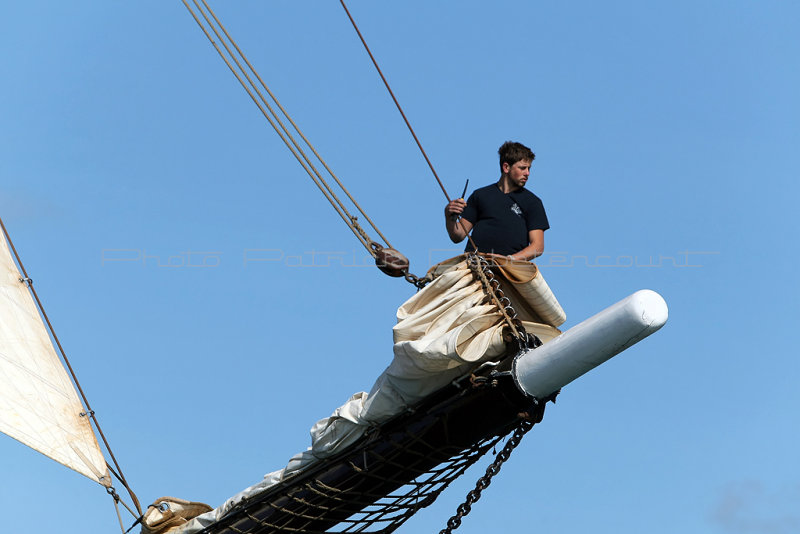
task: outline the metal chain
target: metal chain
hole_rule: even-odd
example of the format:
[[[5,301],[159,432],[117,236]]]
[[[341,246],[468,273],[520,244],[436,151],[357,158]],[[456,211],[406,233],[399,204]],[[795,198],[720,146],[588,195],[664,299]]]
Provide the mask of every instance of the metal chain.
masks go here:
[[[521,322],[517,318],[517,313],[513,306],[511,301],[502,290],[500,281],[496,278],[494,273],[489,266],[489,262],[483,257],[473,252],[468,255],[468,265],[477,279],[481,282],[482,287],[486,295],[490,297],[498,308],[511,332],[519,344],[520,350],[525,350],[527,346],[528,337]]]
[[[489,487],[493,477],[499,473],[503,463],[509,459],[512,452],[519,444],[526,433],[537,423],[541,421],[544,414],[544,403],[534,401],[533,413],[520,414],[522,419],[507,442],[494,461],[487,468],[484,476],[480,477],[476,483],[475,488],[468,493],[464,502],[458,506],[456,514],[448,519],[446,528],[440,531],[440,534],[450,534],[461,525],[463,518],[471,512],[472,506],[480,499],[483,490]],[[521,350],[538,346],[542,343],[535,335],[531,336],[526,333],[522,324],[517,318],[517,313],[510,300],[503,291],[500,283],[489,266],[489,262],[484,258],[473,253],[468,259],[468,264],[475,275],[480,280],[485,293],[492,298],[498,307],[511,331],[519,344]],[[473,383],[474,387],[486,387],[489,382],[479,384]]]
[[[404,275],[405,280],[415,286],[419,290],[423,289],[426,285],[432,281],[433,279],[429,274],[421,278],[409,272],[405,272]]]
[[[461,525],[463,518],[471,512],[472,506],[480,499],[482,492],[490,485],[492,478],[499,473],[503,463],[509,459],[512,452],[519,444],[526,433],[534,426],[535,422],[528,419],[523,419],[514,431],[511,437],[492,463],[487,468],[484,476],[478,479],[474,489],[469,492],[464,502],[458,506],[457,513],[448,519],[446,528],[441,530],[439,534],[450,534]]]

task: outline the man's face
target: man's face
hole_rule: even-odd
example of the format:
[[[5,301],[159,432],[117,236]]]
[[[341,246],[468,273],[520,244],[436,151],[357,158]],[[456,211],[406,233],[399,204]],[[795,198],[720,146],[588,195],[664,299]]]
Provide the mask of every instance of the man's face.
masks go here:
[[[504,173],[508,175],[512,184],[519,188],[524,187],[530,174],[531,162],[530,160],[521,160],[511,165],[504,163],[503,168]]]

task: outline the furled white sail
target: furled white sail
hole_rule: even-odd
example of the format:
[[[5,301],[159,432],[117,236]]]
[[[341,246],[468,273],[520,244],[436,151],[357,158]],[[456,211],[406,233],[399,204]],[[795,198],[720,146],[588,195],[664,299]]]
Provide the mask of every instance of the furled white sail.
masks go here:
[[[76,391],[56,352],[33,299],[12,258],[5,236],[0,231],[0,431],[72,469],[107,487],[111,482],[105,461],[87,416],[81,414],[84,410]]]
[[[434,266],[429,272],[435,279],[404,303],[397,311],[398,322],[393,329],[393,359],[368,392],[358,392],[328,417],[320,420],[310,429],[312,446],[291,458],[286,467],[268,474],[260,481],[232,497],[217,508],[183,523],[172,511],[151,506],[143,518],[143,533],[164,532],[160,526],[168,520],[174,520],[170,534],[196,534],[218,521],[238,505],[301,472],[322,459],[344,450],[359,440],[372,425],[379,424],[400,413],[474,368],[481,362],[499,357],[508,349],[502,334],[505,323],[496,304],[483,302],[486,295],[480,281],[473,276],[464,254]],[[511,297],[526,332],[536,335],[545,345],[562,333],[552,324],[541,322],[544,316],[559,324],[564,322],[565,313],[535,266],[527,262],[507,262],[500,272],[515,288],[505,284],[502,289]],[[186,501],[174,503],[173,509],[179,510]],[[532,313],[522,306],[531,307]]]

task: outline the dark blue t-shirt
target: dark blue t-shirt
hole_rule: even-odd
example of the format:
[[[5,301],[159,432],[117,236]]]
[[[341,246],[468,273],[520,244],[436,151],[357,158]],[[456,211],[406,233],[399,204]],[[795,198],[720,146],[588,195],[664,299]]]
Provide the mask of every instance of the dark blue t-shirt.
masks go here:
[[[535,194],[524,188],[504,194],[496,184],[476,189],[467,200],[467,205],[462,214],[463,218],[473,224],[472,237],[479,251],[507,255],[514,254],[529,245],[528,234],[530,230],[547,230],[549,225],[542,201]],[[472,245],[468,241],[465,251],[472,251]]]

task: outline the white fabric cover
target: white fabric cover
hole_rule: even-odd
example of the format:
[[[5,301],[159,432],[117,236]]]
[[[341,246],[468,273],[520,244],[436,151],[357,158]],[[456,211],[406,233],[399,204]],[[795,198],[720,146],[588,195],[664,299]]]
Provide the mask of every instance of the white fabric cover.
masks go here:
[[[370,426],[386,421],[467,372],[481,362],[500,356],[507,349],[502,337],[503,317],[494,304],[481,304],[485,296],[479,281],[475,281],[463,256],[439,265],[430,271],[436,276],[433,282],[417,293],[398,309],[396,325],[393,330],[394,340],[394,357],[387,369],[378,377],[369,394],[362,392],[355,394],[329,417],[318,421],[311,429],[311,447],[291,458],[286,467],[266,475],[263,480],[232,497],[215,510],[201,515],[171,532],[183,534],[195,533],[221,519],[237,504],[298,473],[315,462],[345,449],[357,441]],[[553,308],[561,308],[537,271],[535,275],[520,284],[528,284],[536,276],[540,293],[534,288],[527,292]],[[526,331],[535,334],[545,343],[561,333],[551,325],[523,321]]]
[[[556,327],[561,326],[566,320],[565,313],[535,264],[524,261],[510,260],[502,257],[492,256],[493,270],[511,284],[503,288],[509,295],[515,303],[523,305],[516,310],[525,317],[525,304],[529,307],[534,316],[530,317],[535,322],[540,322]],[[463,260],[464,256],[457,256],[434,266],[429,271],[429,275],[438,276]],[[519,299],[514,299],[515,295]]]
[[[62,363],[57,355],[34,301],[12,258],[5,236],[0,231],[0,431],[72,469],[105,486],[110,486],[111,481],[105,462],[90,424],[89,418],[80,416],[84,409]]]

